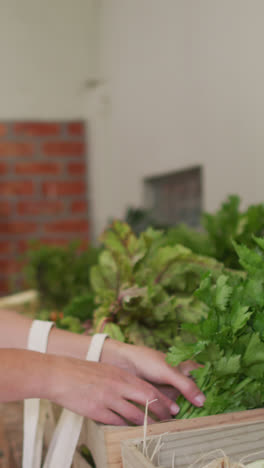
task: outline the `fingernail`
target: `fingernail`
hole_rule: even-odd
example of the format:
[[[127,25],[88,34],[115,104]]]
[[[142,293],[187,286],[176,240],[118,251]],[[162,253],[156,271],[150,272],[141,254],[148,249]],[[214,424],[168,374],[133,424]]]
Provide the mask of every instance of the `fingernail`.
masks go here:
[[[195,397],[194,400],[193,400],[196,406],[201,407],[203,406],[206,399],[205,395],[201,393]]]
[[[180,409],[178,406],[179,405],[173,404],[172,404],[170,408],[171,414],[174,415],[178,414]]]

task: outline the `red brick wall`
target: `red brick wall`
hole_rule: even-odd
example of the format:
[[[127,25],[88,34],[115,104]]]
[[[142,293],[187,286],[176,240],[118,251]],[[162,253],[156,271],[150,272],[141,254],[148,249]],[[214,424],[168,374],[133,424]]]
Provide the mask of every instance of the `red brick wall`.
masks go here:
[[[23,279],[21,273],[21,255],[27,248],[30,240],[37,239],[47,244],[64,245],[75,239],[80,239],[87,243],[89,232],[86,176],[85,125],[81,122],[0,122],[0,295],[22,287]]]

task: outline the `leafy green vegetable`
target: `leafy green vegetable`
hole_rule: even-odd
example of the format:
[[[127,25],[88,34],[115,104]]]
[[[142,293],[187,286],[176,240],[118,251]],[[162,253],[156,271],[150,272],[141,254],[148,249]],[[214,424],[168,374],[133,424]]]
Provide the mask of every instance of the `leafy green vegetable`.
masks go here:
[[[94,296],[91,292],[78,296],[74,297],[69,304],[65,307],[63,311],[65,316],[73,316],[77,318],[82,322],[93,319],[93,315],[95,307]]]
[[[185,343],[178,337],[167,355],[168,362],[174,366],[187,359],[193,359],[206,366],[193,371],[193,375],[206,395],[206,401],[203,408],[196,408],[180,397],[179,402],[182,406],[179,418],[186,418],[261,407],[264,403],[264,338],[263,334],[264,316],[264,244],[263,239],[255,239],[259,249],[251,249],[235,244],[235,249],[238,253],[240,262],[246,270],[246,276],[233,275],[226,272],[216,279],[210,274],[205,275],[195,295],[208,309],[208,315],[195,324],[183,324],[182,328],[192,333],[197,338],[191,344]]]
[[[84,444],[82,444],[79,448],[79,452],[81,455],[88,463],[91,468],[96,468],[96,466],[94,460],[90,451],[86,445]]]
[[[98,258],[99,250],[95,248],[90,247],[83,251],[80,250],[79,243],[70,243],[67,247],[48,246],[37,243],[32,243],[32,248],[28,250],[26,257],[27,265],[26,263],[25,274],[28,285],[39,292],[42,307],[52,309],[61,310],[70,303],[73,299],[89,292],[91,295],[90,278],[90,269],[92,265],[96,264]]]
[[[168,245],[180,244],[190,249],[194,253],[201,255],[215,257],[215,249],[213,244],[209,238],[208,233],[204,232],[201,232],[182,223],[175,227],[168,229],[167,234],[167,239]]]
[[[91,269],[91,283],[96,295],[96,302],[97,306],[94,323],[96,331],[106,329],[111,335],[135,344],[144,344],[162,350],[167,350],[180,330],[183,322],[195,322],[207,314],[207,306],[191,295],[198,286],[202,275],[210,269],[214,278],[218,278],[225,270],[223,265],[212,258],[196,255],[190,250],[180,245],[167,246],[167,237],[162,232],[150,228],[137,237],[126,223],[115,221],[102,237],[102,241],[105,247],[99,257],[98,264]],[[186,340],[190,339],[191,335],[184,330],[182,334]],[[220,296],[219,301],[224,300]]]
[[[208,254],[220,261],[224,263],[226,267],[237,269],[240,267],[234,246],[233,241],[245,245],[249,248],[254,248],[254,243],[253,236],[262,236],[264,233],[264,204],[252,205],[244,211],[240,211],[240,198],[234,194],[228,197],[227,201],[223,202],[219,210],[214,214],[204,213],[202,216],[202,225],[205,231],[205,240],[207,236]],[[203,242],[206,244],[206,240]]]
[[[258,251],[263,248],[264,239],[259,239],[254,243],[253,234],[260,235],[264,228],[264,205],[255,205],[242,212],[239,207],[240,201],[238,197],[232,195],[215,214],[204,214],[203,221],[205,232],[198,232],[183,224],[172,228],[165,227],[165,232],[150,227],[142,233],[142,227],[151,224],[158,226],[150,213],[144,210],[128,210],[127,218],[141,234],[138,238],[126,223],[113,223],[112,228],[108,229],[102,239],[105,249],[97,260],[101,249],[90,248],[81,253],[78,243],[73,243],[67,247],[51,247],[35,244],[27,254],[26,276],[28,285],[38,290],[41,304],[41,314],[48,319],[55,319],[57,325],[65,327],[65,323],[72,324],[74,331],[77,327],[76,322],[67,320],[62,326],[60,314],[79,320],[79,327],[86,330],[90,325],[95,308],[96,316],[94,323],[97,329],[106,326],[114,337],[137,343],[143,343],[166,350],[172,343],[174,335],[181,334],[185,340],[190,340],[190,332],[181,329],[181,323],[197,321],[200,316],[205,316],[207,308],[193,293],[198,286],[204,273],[210,270],[214,279],[224,272],[229,276],[229,271],[224,269],[224,264],[231,268],[246,268],[250,251],[252,258],[250,262],[252,270],[260,270]],[[248,303],[258,297],[260,302],[262,285],[260,279],[246,288]],[[259,313],[254,320],[255,329],[263,336],[262,318]],[[228,286],[219,292],[219,302],[228,290]],[[93,265],[92,282],[91,288],[90,270]],[[98,299],[96,305],[94,299],[95,293]],[[239,264],[237,251],[240,257]]]

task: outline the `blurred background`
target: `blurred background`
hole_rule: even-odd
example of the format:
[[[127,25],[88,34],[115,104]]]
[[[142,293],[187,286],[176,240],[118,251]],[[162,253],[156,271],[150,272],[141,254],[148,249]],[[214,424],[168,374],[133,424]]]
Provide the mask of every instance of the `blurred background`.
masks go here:
[[[264,4],[261,0],[79,0],[1,0],[0,31],[1,84],[0,89],[0,293],[23,289],[21,258],[33,238],[49,245],[66,245],[76,237],[84,244],[96,240],[111,218],[124,218],[129,207],[150,210],[158,225],[174,225],[182,221],[198,227],[201,211],[215,211],[228,194],[235,193],[242,197],[242,208],[263,200],[262,180],[264,139],[263,132],[264,112],[263,97],[264,64],[262,57],[264,35],[263,24]]]
[[[104,330],[114,338],[167,350],[181,329],[181,323],[196,321],[206,313],[193,294],[208,268],[215,275],[242,269],[232,240],[256,250],[252,235],[264,236],[264,194],[262,178],[264,170],[264,92],[263,29],[264,0],[0,0],[0,296],[8,296],[1,305],[36,317],[55,321],[58,327],[81,333]],[[0,406],[17,467],[21,465],[22,435],[22,403]],[[118,223],[108,230],[103,243],[98,239],[109,223],[115,219],[128,222],[131,227]],[[165,235],[151,229],[136,242],[133,231],[138,234],[150,227],[164,228]],[[123,294],[127,287],[128,301]]]

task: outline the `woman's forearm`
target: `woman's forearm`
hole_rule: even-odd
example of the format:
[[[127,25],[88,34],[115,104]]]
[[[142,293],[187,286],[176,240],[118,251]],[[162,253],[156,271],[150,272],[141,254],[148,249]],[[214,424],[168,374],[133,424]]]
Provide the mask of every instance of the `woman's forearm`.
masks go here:
[[[0,392],[0,402],[6,402],[22,400],[26,398],[44,398],[51,399],[54,386],[56,379],[57,368],[56,363],[56,357],[26,350],[6,349],[0,349],[0,373],[1,377]]]
[[[22,315],[12,311],[6,310],[0,310],[0,348],[8,348],[27,349],[27,343],[28,335],[32,320]]]
[[[51,354],[59,355],[60,356],[71,357],[79,359],[85,359],[91,340],[90,336],[78,334],[55,328],[55,327],[51,329],[49,337],[47,352]]]
[[[27,349],[27,341],[30,328],[32,323],[32,319],[12,311],[4,310],[0,310],[0,348],[6,348]],[[47,353],[77,358],[84,359],[88,350],[91,338],[87,336],[81,335],[58,329],[54,327],[50,333],[48,344]]]

